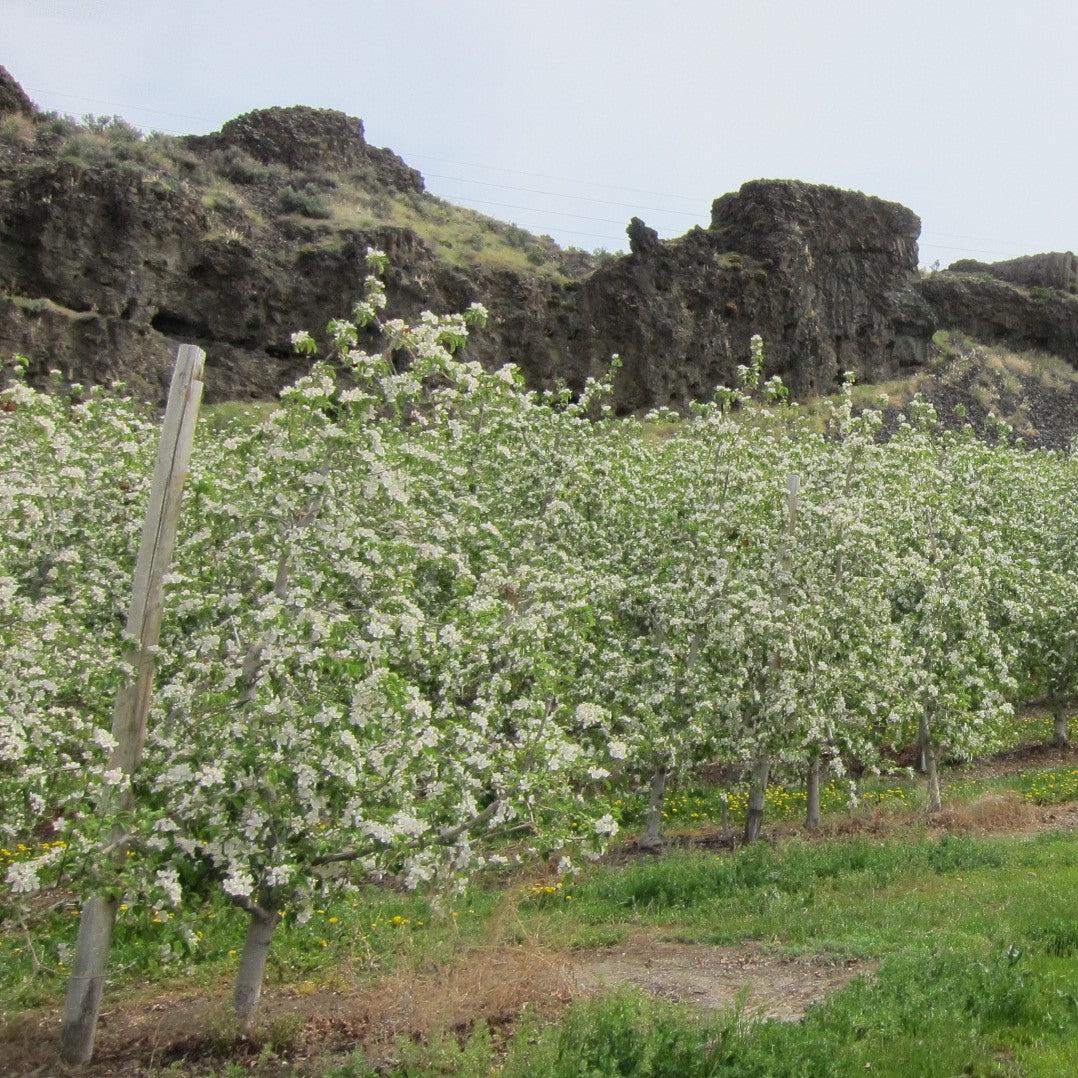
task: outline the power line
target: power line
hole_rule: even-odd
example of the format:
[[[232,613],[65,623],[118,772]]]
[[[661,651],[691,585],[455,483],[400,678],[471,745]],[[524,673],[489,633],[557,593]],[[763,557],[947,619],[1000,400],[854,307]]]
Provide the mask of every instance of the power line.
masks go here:
[[[137,111],[169,116],[174,118],[192,120],[199,122],[212,122],[209,117],[200,117],[137,105],[125,105],[80,95],[48,90],[25,87],[30,94],[43,94],[53,97],[58,97],[91,103],[109,108],[122,109],[126,111]],[[181,134],[179,131],[170,133]]]
[[[471,202],[486,205],[551,215],[555,215],[577,219],[612,224],[624,227],[628,223],[618,219],[599,218],[586,215],[571,213],[567,211],[547,209],[540,207],[523,206],[496,201],[471,198],[471,196],[461,196]]]
[[[569,199],[651,212],[666,213],[672,213],[697,218],[699,214],[688,211],[646,206],[565,193],[471,179],[431,173],[426,178],[430,178],[461,182],[504,189],[538,194]]]
[[[918,247],[926,247],[936,249],[956,251],[974,254],[978,254],[995,255],[1005,257],[1010,257],[1009,252],[969,248],[964,246],[952,246],[927,242],[920,242]]]
[[[458,162],[424,153],[401,153],[409,159],[420,158],[462,168],[477,168],[545,179],[553,180],[557,182],[574,183],[664,198],[671,198],[696,202],[710,202],[715,196],[690,196],[630,187],[600,182],[579,177],[567,177],[485,164]]]
[[[612,237],[608,234],[597,234],[558,226],[558,232],[567,234],[587,237],[602,240],[606,242],[613,242]],[[465,206],[464,208],[473,208]],[[525,231],[531,231],[526,229]]]
[[[537,194],[545,196],[651,213],[674,214],[699,220],[701,213],[674,208],[647,206],[584,195],[488,181],[466,177],[429,173],[427,178]],[[609,184],[580,177],[568,177],[486,164],[455,162],[428,154],[408,154],[412,158],[435,160],[465,168],[478,168],[524,176],[533,176],[562,183],[572,183],[649,195],[654,197],[669,198],[708,203],[707,198]],[[209,117],[106,101],[84,95],[27,87],[30,93],[83,101],[98,106],[189,120],[198,123],[214,122]],[[614,224],[622,222],[561,211],[519,206],[490,200],[471,199],[471,201],[500,207]],[[951,239],[969,239],[979,242],[997,242],[1017,249],[1026,245],[999,237],[987,237],[933,230],[929,234]],[[1009,257],[1010,252],[920,241],[920,246],[935,249]],[[603,240],[609,237],[566,229],[560,230]],[[161,128],[164,133],[181,135],[185,133]]]

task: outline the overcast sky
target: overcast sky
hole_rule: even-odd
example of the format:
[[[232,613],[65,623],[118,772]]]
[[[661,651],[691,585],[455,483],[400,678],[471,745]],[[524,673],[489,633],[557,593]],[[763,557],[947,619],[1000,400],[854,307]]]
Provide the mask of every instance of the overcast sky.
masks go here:
[[[338,108],[364,119],[370,142],[391,147],[422,171],[433,192],[578,247],[625,249],[624,225],[634,212],[669,237],[708,220],[711,199],[756,177],[791,177],[852,188],[904,203],[923,217],[922,264],[973,256],[987,260],[1044,250],[1078,249],[1078,0],[367,0],[0,0],[0,59],[42,107],[73,114],[117,112],[143,128],[203,133],[251,107],[297,103]]]

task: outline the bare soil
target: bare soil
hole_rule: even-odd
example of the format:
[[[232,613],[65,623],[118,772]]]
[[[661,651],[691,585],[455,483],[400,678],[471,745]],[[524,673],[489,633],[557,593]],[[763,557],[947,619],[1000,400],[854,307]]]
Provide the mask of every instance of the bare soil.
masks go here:
[[[873,974],[877,963],[831,956],[790,956],[771,954],[752,944],[735,946],[707,946],[636,939],[599,952],[594,952],[578,960],[577,975],[586,990],[599,991],[629,984],[655,997],[693,1005],[708,1014],[738,1005],[753,1019],[777,1018],[786,1021],[799,1021],[809,1008],[856,977]]]
[[[437,1030],[464,1032],[481,1018],[497,1033],[511,1031],[525,1004],[552,1014],[571,1000],[628,984],[657,997],[690,1005],[708,1014],[739,1004],[750,1019],[799,1020],[809,1007],[857,976],[873,973],[875,963],[835,957],[771,955],[755,944],[723,947],[658,941],[638,936],[628,944],[569,956],[530,945],[493,947],[463,956],[450,965],[423,971],[403,971],[361,988],[342,983],[334,988],[303,982],[266,992],[258,1032],[250,1038],[238,1036],[230,1025],[227,993],[203,988],[163,992],[117,1003],[102,1014],[94,1063],[85,1068],[66,1068],[56,1064],[58,1012],[50,1009],[26,1015],[0,1033],[0,1074],[13,1075],[151,1076],[165,1073],[210,1074],[231,1062],[260,1075],[321,1073],[332,1061],[342,1062],[361,1044],[371,1056],[391,1061],[395,1036],[421,1037]]]
[[[343,972],[334,987],[309,981],[267,989],[260,1006],[259,1029],[250,1037],[238,1036],[232,1024],[227,986],[155,993],[117,1002],[101,1015],[93,1065],[83,1068],[65,1068],[57,1064],[58,1007],[25,1014],[0,1032],[0,1075],[36,1075],[150,1076],[174,1067],[184,1074],[216,1074],[230,1061],[256,1074],[321,1074],[334,1059],[339,1064],[361,1046],[375,1057],[390,1058],[396,1036],[419,1037],[436,1030],[465,1031],[481,1018],[495,1030],[511,1027],[525,1004],[551,1013],[568,1002],[579,989],[566,956],[529,944],[479,947],[444,965],[389,974],[371,985]]]

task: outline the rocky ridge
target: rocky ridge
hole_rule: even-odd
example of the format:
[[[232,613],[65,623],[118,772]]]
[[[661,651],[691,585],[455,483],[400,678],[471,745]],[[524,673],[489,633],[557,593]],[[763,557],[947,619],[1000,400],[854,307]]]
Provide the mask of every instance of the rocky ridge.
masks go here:
[[[922,280],[917,267],[920,220],[907,208],[856,192],[785,180],[756,180],[713,202],[710,224],[667,242],[636,217],[629,224],[630,253],[599,260],[430,196],[420,174],[391,151],[369,145],[361,121],[336,111],[295,107],[262,109],[236,118],[209,136],[143,136],[118,120],[81,125],[35,111],[13,78],[0,70],[0,353],[25,352],[37,377],[58,366],[71,381],[106,382],[120,378],[148,400],[161,399],[177,342],[193,341],[206,347],[208,399],[267,399],[303,368],[288,344],[294,328],[318,329],[349,310],[360,288],[367,245],[382,247],[390,255],[390,314],[411,318],[425,308],[448,311],[481,300],[492,310],[491,326],[468,346],[482,363],[517,362],[534,386],[581,385],[588,376],[604,373],[614,352],[624,358],[616,389],[619,409],[633,411],[709,396],[716,384],[731,382],[756,331],[767,341],[768,375],[778,372],[801,397],[830,392],[846,369],[867,382],[901,378],[925,365],[935,329],[955,326],[981,341],[1048,349],[1078,363],[1078,297],[1073,290],[1074,255],[992,266],[959,264]]]

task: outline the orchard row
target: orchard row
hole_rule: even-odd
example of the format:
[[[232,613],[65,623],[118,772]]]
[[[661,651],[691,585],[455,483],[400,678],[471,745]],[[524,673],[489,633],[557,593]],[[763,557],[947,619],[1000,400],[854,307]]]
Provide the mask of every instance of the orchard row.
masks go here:
[[[485,312],[381,322],[383,257],[372,251],[365,297],[348,318],[330,324],[324,361],[305,332],[293,339],[313,363],[263,422],[199,436],[186,486],[144,758],[132,781],[133,810],[104,811],[128,777],[110,764],[112,700],[125,680],[123,618],[154,459],[158,425],[121,391],[34,390],[14,371],[0,401],[0,829],[5,845],[27,840],[37,852],[6,870],[11,900],[57,883],[170,912],[221,888],[252,915],[238,998],[249,1018],[273,930],[283,912],[302,919],[326,892],[390,880],[444,889],[490,861],[542,855],[571,872],[574,858],[594,856],[617,829],[611,806],[628,789],[648,787],[652,802],[642,842],[658,843],[663,791],[702,763],[722,763],[752,774],[747,837],[758,832],[768,781],[807,783],[811,827],[826,777],[888,768],[897,748],[920,743],[933,806],[939,807],[938,758],[988,752],[1020,702],[1047,697],[1066,736],[1065,708],[1078,690],[1078,457],[1017,446],[1005,427],[993,443],[941,429],[930,406],[914,401],[900,427],[884,440],[878,413],[853,414],[846,391],[821,430],[769,402],[785,392],[775,378],[763,383],[761,342],[734,387],[681,417],[616,418],[608,401],[616,369],[578,394],[529,392],[512,366],[493,373],[459,357],[469,331]],[[357,343],[373,325],[383,350],[371,355]]]

